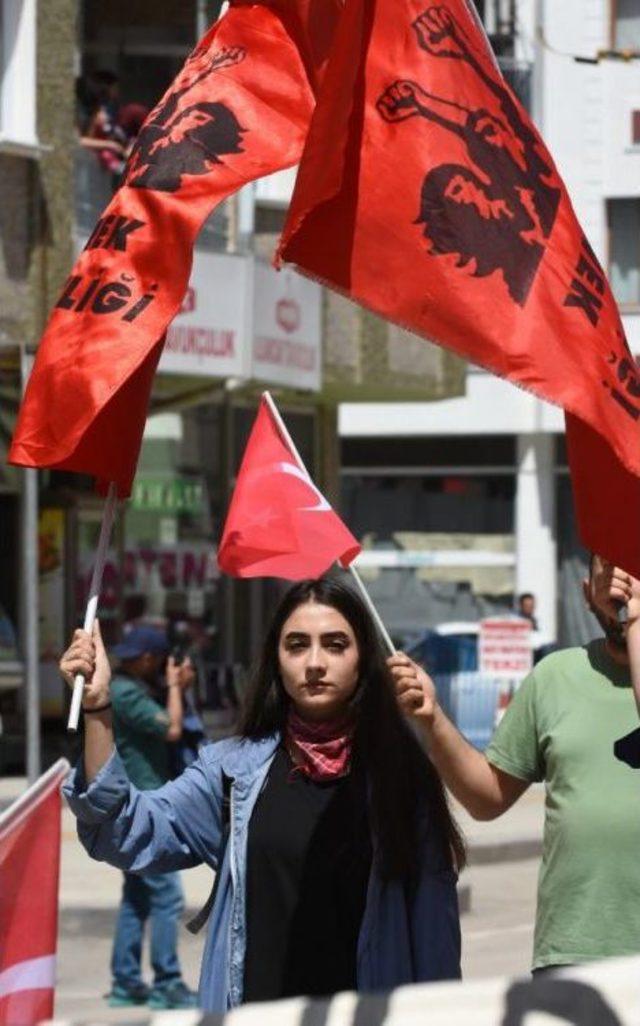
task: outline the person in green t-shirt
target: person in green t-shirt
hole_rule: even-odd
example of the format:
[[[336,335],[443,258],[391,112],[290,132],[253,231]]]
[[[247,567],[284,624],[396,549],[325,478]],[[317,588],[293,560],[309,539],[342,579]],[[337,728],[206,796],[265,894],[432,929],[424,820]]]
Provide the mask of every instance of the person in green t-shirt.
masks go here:
[[[169,743],[178,741],[182,734],[184,690],[193,682],[194,672],[188,657],[179,666],[168,654],[168,644],[164,632],[152,626],[136,625],[129,630],[121,643],[112,649],[112,654],[120,661],[110,687],[115,744],[131,783],[141,791],[160,787],[170,779]],[[111,963],[113,981],[109,1002],[112,1007],[145,1004],[158,1009],[190,1008],[196,1005],[196,996],[183,982],[177,951],[177,926],[184,903],[179,873],[125,873],[122,897],[114,938]],[[141,980],[141,955],[144,930],[147,919],[150,923],[151,943],[150,958],[155,978],[152,990]]]
[[[639,723],[631,682],[625,628],[618,623],[617,609],[632,598],[633,578],[594,555],[584,588],[586,599],[606,635],[584,647],[558,651],[544,658],[521,684],[484,755],[469,744],[439,708],[434,685],[426,672],[401,653],[392,658],[398,701],[420,727],[432,759],[448,787],[474,818],[489,821],[506,811],[534,781],[545,781],[546,792],[543,854],[539,878],[533,959],[533,970],[640,953],[640,827],[638,778],[613,747]],[[640,637],[635,656],[640,697]]]

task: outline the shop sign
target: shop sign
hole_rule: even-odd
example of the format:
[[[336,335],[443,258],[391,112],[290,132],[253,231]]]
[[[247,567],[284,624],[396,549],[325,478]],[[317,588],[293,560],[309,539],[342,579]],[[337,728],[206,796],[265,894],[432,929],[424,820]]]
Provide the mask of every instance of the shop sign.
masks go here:
[[[247,298],[250,294],[252,274],[252,258],[210,253],[195,249],[189,284],[180,311],[168,327],[165,345],[158,368],[160,373],[214,377],[247,377],[247,344],[250,310]]]
[[[204,507],[204,486],[202,480],[183,477],[154,477],[146,475],[138,475],[134,481],[130,503],[130,507],[137,512],[180,513],[201,514]]]
[[[191,590],[212,590],[219,575],[213,542],[207,540],[195,541],[179,542],[172,545],[152,544],[126,546],[121,563],[114,550],[109,550],[105,564],[101,597],[101,608],[109,612],[117,609],[121,595],[143,594],[148,598],[148,615],[165,615],[165,596],[172,591],[187,592]],[[77,583],[77,601],[80,608],[86,603],[93,565],[94,554],[87,552],[80,560]]]
[[[479,621],[478,658],[480,672],[488,675],[516,679],[524,677],[532,668],[532,628],[528,619],[512,618],[489,618]]]
[[[251,377],[266,383],[317,391],[321,386],[321,287],[287,268],[278,273],[265,262],[256,261],[254,272],[254,320]]]

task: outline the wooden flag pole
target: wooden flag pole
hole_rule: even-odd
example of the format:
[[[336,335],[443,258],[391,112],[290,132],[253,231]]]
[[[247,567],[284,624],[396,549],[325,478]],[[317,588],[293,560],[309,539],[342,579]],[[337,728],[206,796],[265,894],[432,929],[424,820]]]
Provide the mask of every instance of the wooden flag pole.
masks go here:
[[[381,637],[391,655],[396,654],[396,649],[390,636],[357,570],[353,565],[349,564],[347,568],[354,582],[359,593],[375,623]],[[269,392],[265,391],[261,394],[268,406],[284,440],[287,444],[298,465],[306,475],[310,476],[304,463]]]
[[[104,509],[99,539],[91,581],[89,597],[86,609],[83,629],[91,635],[95,622],[105,562],[117,506],[117,492],[116,485],[112,482],[109,487]],[[82,674],[78,674],[75,678],[67,726],[69,731],[77,732],[82,698],[85,680]]]

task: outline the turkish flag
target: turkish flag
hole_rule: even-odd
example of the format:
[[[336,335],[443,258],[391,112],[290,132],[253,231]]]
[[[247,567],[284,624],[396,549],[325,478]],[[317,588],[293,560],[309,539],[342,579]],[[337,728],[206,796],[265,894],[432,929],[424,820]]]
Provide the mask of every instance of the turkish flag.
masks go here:
[[[129,495],[138,456],[154,372],[162,349],[164,330],[178,311],[188,283],[194,242],[202,223],[218,203],[250,181],[298,162],[314,102],[313,89],[321,77],[339,0],[281,0],[248,4],[232,2],[231,8],[202,39],[167,92],[147,118],[128,161],[123,182],[97,224],[60,294],[41,340],[8,459],[18,465],[64,469],[93,475],[104,482],[115,481],[121,496]]]
[[[637,483],[640,472],[640,381],[607,280],[582,232],[552,158],[529,117],[502,78],[470,0],[447,0],[420,10],[388,0],[354,0],[345,6],[311,125],[279,253],[305,273],[332,285],[358,302],[562,407],[586,429],[570,451],[582,537],[598,537],[600,552],[640,576],[640,512]],[[623,510],[600,500],[600,524],[587,493],[628,494],[634,502]],[[596,460],[588,438],[597,439],[601,452]]]
[[[70,768],[66,760],[59,760],[32,788],[0,817],[0,1026],[30,1026],[53,1016],[56,963],[59,865],[60,859],[61,809],[60,785]]]
[[[266,401],[262,399],[242,460],[217,555],[218,566],[229,575],[244,578],[266,576],[297,580],[320,577],[336,560],[347,566],[360,551],[360,546],[317,488],[307,472],[298,462],[278,427]]]

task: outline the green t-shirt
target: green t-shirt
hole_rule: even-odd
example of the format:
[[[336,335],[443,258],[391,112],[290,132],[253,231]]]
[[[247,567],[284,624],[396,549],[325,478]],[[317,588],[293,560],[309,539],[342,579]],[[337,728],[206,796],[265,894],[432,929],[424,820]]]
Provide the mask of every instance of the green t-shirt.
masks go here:
[[[533,967],[576,963],[607,957],[640,953],[640,776],[612,754],[615,741],[639,725],[628,669],[610,659],[602,639],[582,648],[569,649],[552,654],[535,667],[514,696],[485,754],[491,763],[508,774],[528,782],[545,781],[546,789],[543,855],[539,877]]]
[[[161,787],[169,778],[168,745],[166,737],[169,720],[166,710],[150,696],[145,683],[130,677],[116,676],[111,683],[111,694],[115,743],[130,780],[141,791]]]

